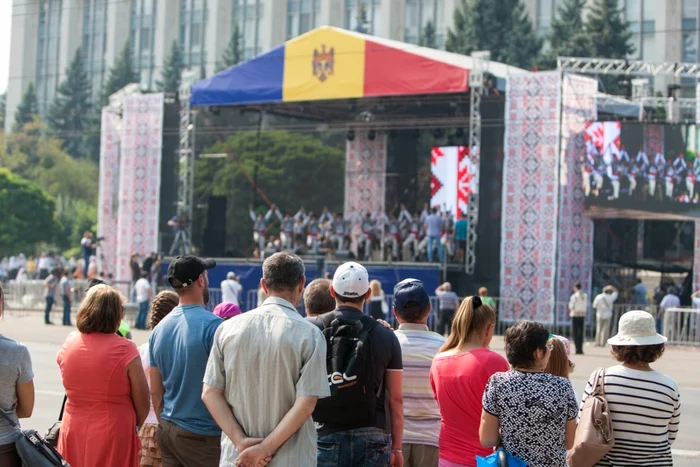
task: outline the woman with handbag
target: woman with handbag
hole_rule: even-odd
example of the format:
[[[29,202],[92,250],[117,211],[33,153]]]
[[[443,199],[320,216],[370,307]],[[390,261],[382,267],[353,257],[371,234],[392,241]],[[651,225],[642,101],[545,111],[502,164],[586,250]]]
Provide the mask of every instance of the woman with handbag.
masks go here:
[[[482,445],[487,448],[501,445],[505,451],[525,461],[528,467],[567,467],[566,451],[573,446],[578,406],[571,383],[567,379],[544,372],[553,347],[549,339],[549,332],[543,325],[530,321],[519,321],[505,332],[505,352],[512,369],[504,373],[496,373],[489,379],[483,396],[481,421],[479,433]]]
[[[70,334],[58,354],[57,359],[67,396],[67,401],[59,436],[58,451],[74,467],[137,467],[141,445],[136,430],[145,420],[149,410],[149,390],[137,348],[132,341],[119,337],[116,333],[123,315],[123,298],[117,290],[105,285],[97,285],[89,289],[77,313],[76,320],[78,331]]]
[[[0,334],[0,408],[13,422],[18,423],[20,418],[27,418],[31,416],[34,406],[35,393],[34,395],[33,373],[30,355],[25,346]],[[0,417],[0,467],[22,467],[22,463],[14,444],[21,433],[8,422],[4,417]],[[0,317],[2,317],[4,305],[4,294],[0,286]]]
[[[652,369],[649,364],[659,359],[664,351],[666,338],[656,332],[654,317],[648,311],[628,311],[619,319],[618,334],[608,340],[613,357],[622,364],[605,369],[602,379],[604,395],[612,422],[614,444],[601,460],[592,462],[587,465],[621,467],[647,465],[656,467],[673,466],[671,444],[675,441],[679,427],[681,402],[677,384],[672,378]],[[587,384],[582,403],[582,407],[593,392],[597,370]]]

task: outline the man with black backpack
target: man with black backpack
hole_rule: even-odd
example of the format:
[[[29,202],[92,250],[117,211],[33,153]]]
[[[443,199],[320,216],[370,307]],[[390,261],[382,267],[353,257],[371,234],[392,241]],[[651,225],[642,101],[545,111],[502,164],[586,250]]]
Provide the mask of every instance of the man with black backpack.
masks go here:
[[[309,319],[322,330],[327,344],[327,371],[331,397],[319,400],[313,413],[318,432],[318,465],[343,467],[366,466],[403,467],[402,443],[403,425],[402,366],[401,347],[394,333],[363,313],[363,304],[371,295],[367,270],[356,262],[343,263],[336,271],[329,291],[336,301],[336,310]],[[391,435],[387,434],[387,420],[390,420]]]

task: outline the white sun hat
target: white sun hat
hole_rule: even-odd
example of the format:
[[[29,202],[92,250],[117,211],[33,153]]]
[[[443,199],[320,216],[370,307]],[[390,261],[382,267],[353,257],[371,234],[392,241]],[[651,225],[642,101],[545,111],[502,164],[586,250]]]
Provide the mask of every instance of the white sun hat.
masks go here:
[[[619,322],[618,333],[608,340],[608,344],[618,346],[642,346],[664,344],[668,339],[656,332],[656,323],[654,317],[646,311],[640,310],[634,310],[626,313],[621,317]]]

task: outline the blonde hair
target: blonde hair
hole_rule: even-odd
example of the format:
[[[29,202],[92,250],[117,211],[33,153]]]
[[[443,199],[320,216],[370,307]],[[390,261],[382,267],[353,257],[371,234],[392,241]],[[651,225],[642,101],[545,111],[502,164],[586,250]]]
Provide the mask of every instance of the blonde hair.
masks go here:
[[[381,283],[377,280],[372,280],[370,283],[371,295],[373,296],[377,296],[381,295],[382,290],[381,287]]]
[[[569,361],[564,343],[559,339],[557,337],[549,339],[548,343],[552,344],[552,349],[548,363],[544,371],[550,374],[568,379],[572,368]]]
[[[495,312],[491,306],[480,301],[481,305],[475,308],[474,303],[475,297],[471,296],[463,300],[453,320],[450,334],[445,344],[440,348],[439,353],[456,348],[467,342],[476,334],[482,332],[491,324],[495,324],[496,318]]]
[[[96,332],[110,334],[116,333],[124,314],[123,309],[124,297],[115,289],[107,285],[101,284],[90,288],[81,304],[76,316],[76,325],[79,331],[84,334]]]
[[[157,294],[152,303],[150,309],[150,328],[152,329],[179,304],[179,296],[173,290],[166,290]]]

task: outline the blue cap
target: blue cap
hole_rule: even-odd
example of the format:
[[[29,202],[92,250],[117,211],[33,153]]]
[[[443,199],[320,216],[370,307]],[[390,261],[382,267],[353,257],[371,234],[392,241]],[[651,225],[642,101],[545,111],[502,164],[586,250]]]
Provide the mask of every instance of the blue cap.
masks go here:
[[[404,310],[407,304],[411,302],[416,302],[420,305],[421,309],[426,309],[430,302],[428,293],[425,290],[422,281],[417,279],[409,278],[398,283],[394,288],[394,305],[399,311]]]

